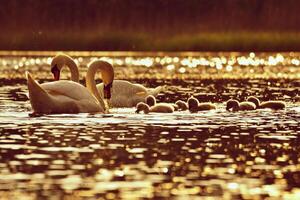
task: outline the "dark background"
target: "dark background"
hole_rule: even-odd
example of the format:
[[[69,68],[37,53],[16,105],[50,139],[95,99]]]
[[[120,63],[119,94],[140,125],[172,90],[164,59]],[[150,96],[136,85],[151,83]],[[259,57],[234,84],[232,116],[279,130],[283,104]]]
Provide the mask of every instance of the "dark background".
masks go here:
[[[0,22],[1,26],[0,39],[0,49],[5,50],[163,50],[167,51],[180,50],[198,50],[202,51],[235,50],[247,51],[254,50],[266,51],[281,50],[300,50],[299,32],[300,28],[300,1],[296,0],[2,0],[0,6]]]

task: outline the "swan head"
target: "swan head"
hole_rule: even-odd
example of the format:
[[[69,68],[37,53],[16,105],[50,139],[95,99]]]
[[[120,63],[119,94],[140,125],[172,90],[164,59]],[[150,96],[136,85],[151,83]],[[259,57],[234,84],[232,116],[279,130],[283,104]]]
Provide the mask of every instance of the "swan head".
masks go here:
[[[187,110],[188,109],[188,105],[183,101],[181,100],[177,100],[175,103],[178,107],[179,110]]]
[[[188,103],[188,107],[190,111],[197,111],[199,103],[198,99],[197,99],[194,97],[190,97],[187,102]]]
[[[152,95],[148,95],[145,99],[146,104],[150,106],[154,106],[156,103],[156,98]]]
[[[239,102],[237,100],[231,99],[227,101],[226,106],[226,110],[231,111],[229,110],[236,111],[239,109]]]
[[[150,109],[148,105],[146,103],[140,102],[136,105],[136,113],[138,113],[142,111],[146,114],[148,114]]]
[[[78,66],[70,66],[72,65],[76,65],[72,58],[69,56],[65,54],[58,54],[52,59],[51,64],[51,71],[53,75],[55,80],[59,80],[60,78],[60,74],[61,70],[64,66],[68,66],[71,70],[72,71],[76,74],[74,78],[72,78],[76,81],[75,79],[79,79],[79,77],[77,77],[79,73],[77,67]]]
[[[256,108],[258,108],[260,104],[260,103],[259,99],[253,96],[251,96],[247,98],[247,101],[254,103],[256,106]]]
[[[101,71],[102,75],[103,84],[104,84],[103,90],[104,98],[106,99],[110,99],[111,97],[111,90],[114,78],[114,71],[113,66],[109,63],[104,61],[100,61],[102,62],[104,67],[103,68]]]
[[[110,99],[111,97],[111,89],[113,84],[114,76],[114,71],[113,66],[109,63],[105,61],[101,60],[94,60],[96,61],[92,61],[92,62],[89,66],[89,68],[93,69],[94,73],[96,73],[96,70],[99,70],[101,74],[104,87],[103,86],[103,91],[104,99]]]
[[[60,71],[61,71],[58,66],[57,64],[53,64],[55,65],[51,66],[51,73],[52,73],[54,78],[56,81],[60,79]]]
[[[111,93],[112,83],[110,83],[106,85],[104,84],[103,90],[104,94],[103,92],[104,95],[105,100],[106,99],[110,99],[111,97]]]

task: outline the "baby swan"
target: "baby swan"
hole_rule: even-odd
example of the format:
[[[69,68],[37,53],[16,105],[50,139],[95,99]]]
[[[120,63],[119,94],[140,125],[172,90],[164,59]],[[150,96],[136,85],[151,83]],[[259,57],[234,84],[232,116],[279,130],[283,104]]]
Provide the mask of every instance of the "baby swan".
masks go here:
[[[172,105],[165,103],[160,103],[156,104],[153,106],[149,107],[149,105],[145,104],[147,103],[139,102],[136,107],[136,113],[138,113],[142,111],[146,114],[150,113],[148,112],[165,113],[173,113],[174,111],[174,107]]]
[[[264,108],[272,109],[276,110],[285,109],[286,106],[284,102],[282,101],[268,101],[260,103],[260,100],[257,98],[253,96],[251,96],[247,98],[247,101],[252,102],[256,105],[257,109],[266,109]]]
[[[256,105],[253,103],[248,101],[242,102],[240,104],[240,102],[236,100],[230,99],[229,101],[228,99],[226,106],[226,110],[230,111],[230,110],[234,111],[238,111],[255,110],[256,109]]]
[[[152,95],[148,95],[145,99],[146,104],[150,106],[150,107],[156,105],[156,98]],[[170,103],[165,103],[163,104],[168,104],[172,106],[173,106],[175,111],[179,110],[178,109],[178,105],[171,103],[169,104]]]
[[[185,102],[181,100],[177,100],[175,103],[175,105],[179,106],[178,107],[178,111],[179,110],[183,111],[188,110],[188,104]]]
[[[216,106],[214,104],[210,103],[199,103],[199,102],[196,98],[192,97],[191,96],[188,100],[188,107],[191,113],[192,112],[196,112],[200,111],[211,110],[216,109]]]
[[[146,104],[150,106],[150,107],[155,105],[156,103],[156,98],[152,95],[148,95],[145,99]]]

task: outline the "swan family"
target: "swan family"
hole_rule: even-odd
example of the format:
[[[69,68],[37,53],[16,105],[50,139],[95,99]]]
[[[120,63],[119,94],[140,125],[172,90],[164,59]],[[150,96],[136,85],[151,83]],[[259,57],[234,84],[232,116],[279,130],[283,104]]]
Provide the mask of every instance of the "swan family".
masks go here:
[[[110,106],[115,107],[133,107],[139,102],[144,101],[145,97],[149,95],[157,96],[161,92],[165,89],[162,85],[155,88],[147,88],[140,84],[135,84],[128,81],[122,80],[114,80],[112,85],[111,92]],[[79,72],[78,67],[75,62],[70,56],[63,54],[59,54],[52,59],[51,66],[51,71],[53,74],[55,80],[59,80],[60,74],[61,69],[65,66],[69,68],[71,75],[71,80],[79,83]],[[99,93],[99,97],[104,98],[103,88],[105,84],[101,83],[96,86]]]
[[[63,113],[83,113],[106,112],[108,108],[107,107],[105,101],[106,99],[110,99],[111,96],[110,91],[114,76],[114,73],[112,65],[104,61],[100,60],[95,60],[89,64],[88,71],[86,77],[86,82],[87,88],[74,81],[63,80],[59,80],[47,83],[40,84],[36,82],[30,73],[26,71],[27,82],[30,102],[34,113],[44,114]],[[103,100],[100,96],[96,86],[94,78],[97,71],[101,73],[103,82],[106,86],[104,90],[105,95]],[[54,65],[53,70],[54,67],[54,74],[56,69],[59,69],[59,65]],[[55,74],[56,78],[60,75]]]
[[[251,96],[247,98],[247,101],[241,102],[238,101],[233,99],[228,100],[226,104],[226,110],[237,111],[253,110],[260,109],[264,109],[281,110],[285,109],[286,105],[285,102],[281,101],[266,101],[261,103],[259,99],[257,97]]]
[[[40,84],[34,79],[32,74],[26,72],[27,83],[29,93],[30,103],[34,113],[44,114],[63,113],[105,113],[109,111],[109,107],[136,107],[136,113],[144,112],[146,114],[151,112],[162,113],[172,113],[175,111],[184,111],[188,110],[193,113],[218,109],[215,105],[209,102],[199,102],[197,98],[193,97],[188,98],[187,102],[179,100],[174,103],[156,103],[156,96],[161,92],[165,90],[165,86],[159,86],[155,88],[147,88],[142,85],[123,80],[114,80],[114,67],[109,63],[99,59],[91,61],[88,65],[87,73],[85,78],[86,82],[86,87],[79,83],[79,72],[77,64],[70,56],[63,54],[58,54],[52,59],[51,66],[51,72],[53,75],[54,81],[46,83]],[[271,101],[261,102],[256,96],[249,96],[246,101],[240,102],[232,98],[226,102],[226,110],[231,111],[243,111],[261,109],[272,109],[274,110],[285,109],[286,105],[283,101]],[[63,67],[68,67],[71,74],[71,80],[60,80],[60,74]],[[102,83],[96,85],[95,76],[98,71],[101,75]]]
[[[28,87],[30,102],[34,113],[46,114],[57,113],[82,113],[107,112],[109,107],[134,107],[139,102],[144,101],[145,97],[149,95],[157,96],[160,92],[164,90],[164,86],[159,86],[155,88],[147,88],[140,84],[135,84],[122,80],[114,80],[114,70],[112,65],[107,62],[100,60],[92,61],[88,66],[86,77],[86,87],[79,84],[79,72],[77,64],[70,56],[63,54],[58,54],[51,60],[51,71],[55,81],[42,84],[37,83],[29,72],[26,72],[27,83]],[[60,73],[63,67],[68,67],[71,74],[71,80],[60,80]],[[102,79],[102,83],[96,85],[95,80],[95,75],[98,71],[101,73]]]
[[[144,112],[146,115],[150,112],[165,113],[171,113],[177,110],[180,111],[189,110],[189,112],[194,113],[204,111],[217,110],[217,106],[210,102],[202,102],[200,103],[198,99],[192,96],[193,97],[188,98],[187,102],[180,100],[176,101],[175,104],[169,103],[156,103],[156,97],[150,95],[145,98],[146,103],[142,102],[138,103],[136,107],[136,113]],[[268,101],[260,103],[259,99],[253,96],[247,97],[247,101],[240,102],[237,100],[231,99],[226,102],[226,110],[235,112],[238,111],[247,111],[259,109],[264,109],[281,110],[286,108],[284,101]]]

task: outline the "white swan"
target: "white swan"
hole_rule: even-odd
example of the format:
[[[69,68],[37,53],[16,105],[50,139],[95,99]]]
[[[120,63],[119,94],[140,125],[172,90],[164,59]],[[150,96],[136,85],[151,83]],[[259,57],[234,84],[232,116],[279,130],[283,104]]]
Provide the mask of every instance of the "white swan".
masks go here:
[[[146,114],[150,113],[148,112],[163,113],[173,113],[174,111],[174,107],[172,105],[165,103],[158,103],[153,106],[149,107],[149,105],[143,102],[139,102],[136,107],[136,113],[138,113],[142,111]]]
[[[164,86],[159,86],[155,88],[147,88],[140,84],[134,84],[128,81],[122,80],[114,80],[114,83],[112,87],[112,97],[110,100],[110,105],[113,107],[133,107],[137,105],[137,103],[145,101],[145,97],[149,95],[157,96],[160,92],[164,90]],[[103,84],[101,83],[97,85],[97,87],[101,97],[104,94],[102,93],[103,89]]]
[[[144,102],[145,97],[149,95],[157,96],[160,92],[164,90],[164,86],[159,86],[155,88],[147,88],[140,84],[134,84],[128,81],[122,80],[115,80],[111,90],[112,97],[109,102],[111,107],[134,107],[139,102]],[[71,80],[76,81],[74,82],[79,82],[79,73],[78,68],[76,64],[73,59],[69,56],[64,54],[59,54],[53,58],[51,65],[51,71],[53,74],[55,80],[59,80],[60,76],[60,72],[63,67],[66,66],[70,69],[71,75]],[[98,92],[99,90],[100,97],[104,98],[103,89],[103,82],[97,85]]]
[[[104,97],[109,99],[111,95],[110,92],[111,85],[114,77],[113,67],[108,63],[100,60],[97,60],[92,62],[89,66],[87,74],[86,79],[87,88],[73,81],[69,81],[63,80],[57,81],[41,84],[37,83],[32,77],[29,72],[26,72],[29,95],[31,105],[34,113],[46,114],[57,113],[81,113],[104,112],[106,111],[106,107],[104,102],[96,88],[95,80],[94,79],[95,75],[98,70],[101,72],[102,78],[105,85]]]

